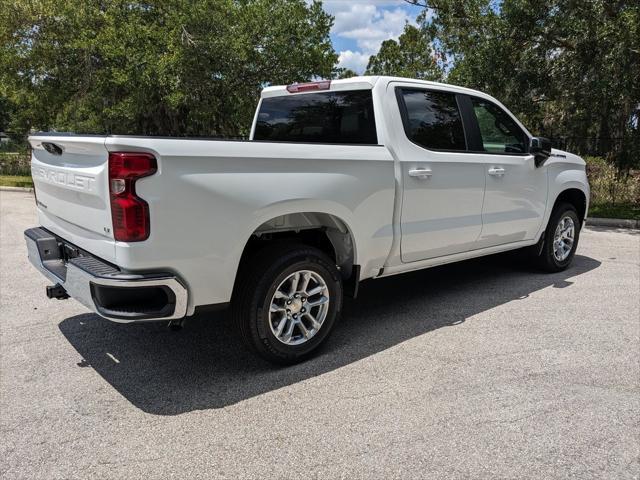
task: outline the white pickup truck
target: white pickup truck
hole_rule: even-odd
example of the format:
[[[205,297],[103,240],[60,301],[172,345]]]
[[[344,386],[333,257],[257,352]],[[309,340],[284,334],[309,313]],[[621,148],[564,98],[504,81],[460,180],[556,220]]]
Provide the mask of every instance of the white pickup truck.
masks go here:
[[[197,313],[229,306],[244,340],[254,350],[273,362],[292,363],[305,358],[323,342],[340,316],[343,294],[354,296],[361,281],[514,249],[525,249],[540,266],[550,272],[565,269],[572,261],[587,211],[589,190],[584,161],[576,155],[552,149],[549,140],[535,137],[498,101],[484,93],[450,85],[392,77],[358,77],[350,79],[264,88],[253,123],[249,142],[134,136],[98,136],[46,133],[31,135],[32,168],[40,226],[25,232],[30,261],[55,284],[47,288],[49,298],[74,298],[104,318],[119,322],[166,320],[175,322]]]

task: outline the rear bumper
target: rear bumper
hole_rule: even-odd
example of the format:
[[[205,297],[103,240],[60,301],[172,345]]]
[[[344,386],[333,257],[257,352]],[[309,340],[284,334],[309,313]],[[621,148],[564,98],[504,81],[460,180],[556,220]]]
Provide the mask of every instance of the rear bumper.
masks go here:
[[[181,319],[187,314],[188,291],[174,274],[160,272],[146,273],[127,273],[75,246],[63,239],[42,228],[32,228],[24,232],[30,262],[44,275],[53,282],[61,285],[67,294],[101,316],[110,320],[123,323],[142,321]]]

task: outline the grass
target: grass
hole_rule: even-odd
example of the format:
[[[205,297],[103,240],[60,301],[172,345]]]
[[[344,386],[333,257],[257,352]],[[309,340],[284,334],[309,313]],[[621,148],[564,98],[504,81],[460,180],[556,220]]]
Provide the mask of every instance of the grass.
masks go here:
[[[605,218],[628,219],[640,220],[640,205],[636,204],[618,204],[614,205],[610,204],[596,204],[589,206],[588,216],[596,218]]]
[[[24,187],[33,188],[33,182],[31,176],[29,176],[0,175],[0,186],[20,187]]]

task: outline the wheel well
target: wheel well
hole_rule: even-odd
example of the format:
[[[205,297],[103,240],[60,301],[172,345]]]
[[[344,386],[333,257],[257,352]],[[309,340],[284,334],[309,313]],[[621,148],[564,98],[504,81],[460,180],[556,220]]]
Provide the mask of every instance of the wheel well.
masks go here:
[[[359,270],[355,262],[355,246],[352,235],[344,222],[338,218],[329,214],[312,212],[304,212],[280,216],[263,223],[252,234],[245,246],[238,270],[239,276],[249,261],[264,248],[274,242],[283,242],[300,243],[318,248],[334,260],[344,280],[355,284],[350,286],[355,289],[359,275]],[[349,291],[350,287],[347,283],[345,290]]]
[[[560,193],[555,202],[554,209],[560,202],[566,202],[572,204],[576,209],[581,225],[584,223],[584,219],[586,212],[586,196],[581,190],[574,188],[571,189],[567,189]]]

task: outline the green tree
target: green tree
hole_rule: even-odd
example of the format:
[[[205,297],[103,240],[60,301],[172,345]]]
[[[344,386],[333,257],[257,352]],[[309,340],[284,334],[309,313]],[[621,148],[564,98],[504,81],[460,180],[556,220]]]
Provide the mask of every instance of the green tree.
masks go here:
[[[640,2],[633,0],[505,0],[498,3],[492,0],[416,0],[412,2],[426,7],[419,19],[420,26],[435,37],[442,56],[448,60],[448,81],[489,92],[504,102],[536,132],[555,137],[568,137],[570,149],[607,155],[621,166],[640,163],[640,133],[638,126],[640,113]]]
[[[13,107],[10,103],[9,100],[0,93],[0,132],[4,132],[7,131],[13,114]]]
[[[443,73],[438,64],[432,45],[433,38],[429,35],[431,31],[427,29],[420,29],[406,23],[403,33],[399,36],[398,41],[391,39],[383,41],[378,53],[370,57],[365,73],[369,75],[388,75],[430,80],[442,80]]]
[[[357,76],[359,75],[354,71],[348,68],[338,67],[334,70],[333,78],[340,79],[345,79]]]
[[[83,0],[0,0],[0,81],[9,100],[20,107],[10,121],[13,130],[45,129],[72,130],[79,132],[179,135],[238,135],[247,133],[261,88],[268,84],[310,80],[316,77],[330,77],[337,58],[329,38],[333,18],[324,12],[320,3],[301,0],[150,0],[143,2],[124,0],[88,1]]]

